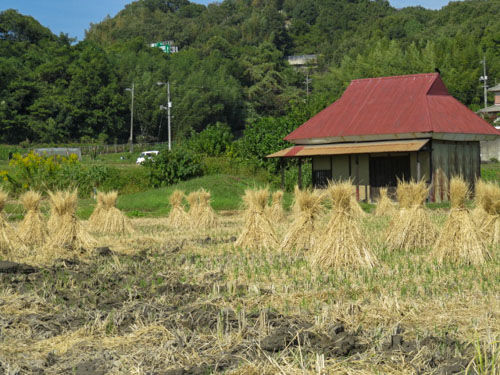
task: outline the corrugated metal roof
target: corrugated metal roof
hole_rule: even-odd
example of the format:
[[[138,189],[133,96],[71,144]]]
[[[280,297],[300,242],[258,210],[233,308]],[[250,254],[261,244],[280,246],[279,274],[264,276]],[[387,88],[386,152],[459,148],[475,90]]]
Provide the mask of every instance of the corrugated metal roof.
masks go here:
[[[422,133],[451,133],[500,135],[498,131],[451,96],[437,73],[353,80],[340,99],[313,117],[286,137],[285,139],[299,144],[301,140],[308,140],[322,138],[336,138],[356,136],[383,135]]]
[[[346,143],[310,146],[293,146],[267,156],[268,158],[281,157],[306,157],[320,155],[364,154],[371,153],[402,152],[419,151],[429,140],[429,139],[417,140],[403,140],[395,141],[373,142]]]
[[[489,92],[500,92],[500,83],[495,86],[488,89]]]
[[[500,112],[500,104],[496,104],[491,106],[490,106],[486,108],[483,108],[478,111],[478,113],[488,113],[492,112],[493,113]]]

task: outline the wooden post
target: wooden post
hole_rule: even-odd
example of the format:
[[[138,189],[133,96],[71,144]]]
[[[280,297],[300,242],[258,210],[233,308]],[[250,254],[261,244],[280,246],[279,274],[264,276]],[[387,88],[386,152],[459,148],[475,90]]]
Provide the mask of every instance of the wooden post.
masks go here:
[[[419,154],[418,150],[416,154],[417,168],[417,182],[421,180],[421,167],[419,155]]]
[[[358,155],[355,156],[355,160],[356,172],[355,170],[356,176],[355,175],[356,182],[356,200],[358,201],[360,200],[359,183],[359,159]]]
[[[298,162],[298,185],[299,189],[302,189],[302,158],[299,157]]]
[[[281,180],[281,190],[284,191],[285,189],[285,162],[284,158],[280,158]]]

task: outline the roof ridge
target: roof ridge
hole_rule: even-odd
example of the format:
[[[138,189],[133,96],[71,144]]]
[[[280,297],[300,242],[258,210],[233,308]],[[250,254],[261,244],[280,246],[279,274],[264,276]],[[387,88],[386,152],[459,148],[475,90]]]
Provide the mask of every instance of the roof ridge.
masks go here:
[[[419,77],[433,76],[435,77],[439,76],[439,73],[434,72],[432,73],[420,73],[407,75],[389,76],[375,77],[365,78],[353,79],[351,82],[367,81],[372,80],[380,80],[401,79],[405,79]]]

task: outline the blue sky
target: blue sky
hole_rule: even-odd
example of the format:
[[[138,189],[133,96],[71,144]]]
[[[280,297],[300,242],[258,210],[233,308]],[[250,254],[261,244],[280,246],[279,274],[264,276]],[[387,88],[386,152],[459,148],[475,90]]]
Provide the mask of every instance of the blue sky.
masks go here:
[[[61,32],[67,33],[71,37],[77,37],[80,42],[84,37],[84,30],[88,28],[90,23],[97,23],[101,21],[108,15],[113,16],[133,0],[0,0],[0,11],[11,8],[16,9],[23,14],[32,16],[57,35]],[[417,5],[432,9],[439,9],[450,1],[448,0],[390,0],[391,5],[398,8]],[[213,1],[210,0],[194,0],[195,3],[206,4]]]

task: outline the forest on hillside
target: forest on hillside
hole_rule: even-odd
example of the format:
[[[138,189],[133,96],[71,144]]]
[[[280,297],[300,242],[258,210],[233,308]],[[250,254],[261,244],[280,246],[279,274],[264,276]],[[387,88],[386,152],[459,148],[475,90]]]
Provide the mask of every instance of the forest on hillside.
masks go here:
[[[175,139],[185,138],[212,125],[226,125],[236,135],[261,123],[267,129],[277,125],[286,133],[339,97],[352,79],[358,78],[439,71],[451,94],[475,111],[482,106],[481,61],[485,56],[491,86],[500,79],[500,2],[479,0],[453,2],[437,11],[416,7],[395,9],[385,0],[226,0],[206,6],[191,3],[187,0],[138,0],[129,4],[114,17],[108,17],[98,24],[91,24],[83,41],[77,43],[65,34],[55,35],[32,18],[11,9],[0,12],[0,143],[36,142],[45,143],[97,140],[110,143],[128,141],[131,93],[125,89],[135,84],[134,124],[137,141],[162,141],[166,139],[166,113],[159,108],[167,103],[166,87],[156,83],[170,81],[171,89],[173,134]],[[318,62],[307,71],[294,69],[286,62],[286,55],[317,54]],[[167,54],[149,44],[172,39],[180,52]],[[306,76],[312,80],[306,85]]]

